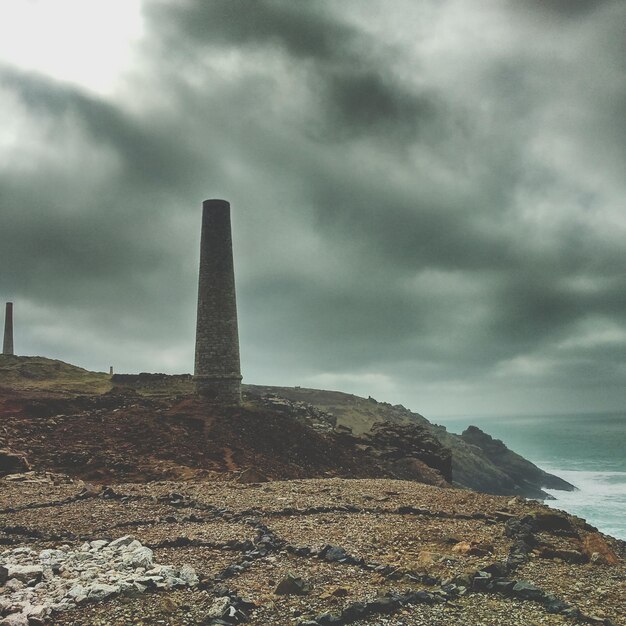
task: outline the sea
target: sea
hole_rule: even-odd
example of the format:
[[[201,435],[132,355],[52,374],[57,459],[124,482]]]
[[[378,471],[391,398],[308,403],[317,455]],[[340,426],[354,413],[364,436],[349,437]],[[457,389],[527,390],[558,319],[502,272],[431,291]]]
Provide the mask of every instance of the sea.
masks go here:
[[[439,418],[432,420],[446,427],[448,431],[459,434],[471,424],[477,426],[494,438],[502,440],[508,448],[528,459],[541,468],[566,480],[577,487],[579,491],[571,492],[545,490],[557,499],[545,502],[550,506],[584,518],[603,533],[626,541],[626,412],[613,413],[590,413],[570,415],[551,415],[535,416]]]

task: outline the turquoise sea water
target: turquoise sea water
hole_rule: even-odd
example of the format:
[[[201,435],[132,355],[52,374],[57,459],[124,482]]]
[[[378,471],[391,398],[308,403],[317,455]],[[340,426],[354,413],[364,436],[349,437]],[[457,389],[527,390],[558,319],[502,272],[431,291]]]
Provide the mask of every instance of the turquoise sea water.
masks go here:
[[[605,533],[626,540],[626,412],[590,414],[533,416],[456,418],[432,420],[445,426],[450,432],[461,433],[470,423],[477,426],[495,438],[500,439],[510,448],[544,469],[565,479],[579,488],[577,492],[548,491],[558,499],[545,503],[582,517]]]

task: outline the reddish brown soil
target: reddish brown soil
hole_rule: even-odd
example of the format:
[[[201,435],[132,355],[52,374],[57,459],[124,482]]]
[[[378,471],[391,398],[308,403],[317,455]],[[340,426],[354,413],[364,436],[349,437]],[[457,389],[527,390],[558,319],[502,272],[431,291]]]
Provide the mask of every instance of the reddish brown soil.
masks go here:
[[[142,481],[164,479],[181,479],[236,472],[251,466],[269,478],[295,478],[337,476],[352,477],[376,477],[386,475],[364,452],[337,440],[333,435],[323,435],[288,416],[250,404],[231,408],[216,408],[195,397],[150,398],[127,392],[68,398],[56,398],[39,394],[12,391],[0,395],[0,446],[25,454],[35,469],[62,472],[92,481]]]

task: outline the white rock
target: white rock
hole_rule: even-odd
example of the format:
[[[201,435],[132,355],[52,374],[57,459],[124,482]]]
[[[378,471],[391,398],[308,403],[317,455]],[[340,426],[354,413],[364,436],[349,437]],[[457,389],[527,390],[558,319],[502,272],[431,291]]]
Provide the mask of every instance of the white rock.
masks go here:
[[[39,583],[37,584],[39,585],[43,585],[44,586],[51,581],[55,580],[55,575],[53,569],[49,567],[44,566],[43,569],[43,581]]]
[[[80,584],[76,584],[67,592],[67,596],[71,599],[76,599],[80,597],[86,597],[88,594],[88,590],[89,588]]]
[[[24,623],[23,619],[14,615],[32,616],[34,620],[44,620],[52,611],[64,611],[88,601],[99,601],[121,593],[128,595],[139,595],[149,588],[166,589],[197,585],[198,578],[193,568],[185,564],[180,571],[172,565],[153,564],[153,551],[128,535],[109,543],[103,540],[96,540],[84,544],[78,549],[65,545],[61,549],[36,551],[26,547],[3,551],[1,561],[6,565],[7,583],[0,590],[0,614],[17,621],[17,626]],[[35,584],[28,587],[24,584],[38,580]],[[3,620],[0,626],[6,626]]]
[[[58,554],[60,553],[61,558],[65,556],[63,553],[57,550],[50,549],[46,549],[39,552],[39,557],[40,561],[48,561],[59,558]]]
[[[24,588],[25,584],[21,581],[15,578],[10,578],[5,584],[5,588],[11,592],[16,592]]]
[[[143,593],[147,590],[147,586],[138,582],[134,581],[133,584],[135,588],[139,593]]]
[[[138,586],[138,584],[131,581],[124,580],[119,583],[120,593],[126,595],[138,595],[146,590],[145,586]]]
[[[50,608],[54,611],[63,611],[71,609],[75,607],[76,603],[64,597],[59,603],[52,604]]]
[[[126,535],[110,542],[109,547],[113,548],[117,548],[120,546],[127,546],[134,541],[134,537],[130,536],[131,535]]]
[[[147,547],[141,546],[128,555],[128,559],[123,559],[126,561],[134,568],[138,567],[142,567],[146,568],[152,565],[153,561],[153,551]]]
[[[183,580],[186,583],[191,586],[195,586],[198,584],[199,580],[194,568],[187,564],[184,564],[181,568],[179,574],[179,578]]]
[[[218,619],[222,617],[227,610],[230,605],[230,597],[224,596],[216,599],[208,610],[205,616],[205,619]]]
[[[31,580],[41,577],[43,574],[43,568],[39,565],[9,565],[8,570],[8,577],[19,580],[23,582],[28,582]]]
[[[29,617],[46,618],[51,612],[49,607],[40,603],[39,605],[33,605],[26,607],[23,612]]]
[[[94,584],[89,587],[89,590],[87,596],[90,600],[98,601],[103,600],[111,596],[116,594],[120,592],[120,587],[116,585]]]
[[[28,626],[28,620],[27,616],[22,613],[13,613],[4,618],[0,622],[0,626]]]

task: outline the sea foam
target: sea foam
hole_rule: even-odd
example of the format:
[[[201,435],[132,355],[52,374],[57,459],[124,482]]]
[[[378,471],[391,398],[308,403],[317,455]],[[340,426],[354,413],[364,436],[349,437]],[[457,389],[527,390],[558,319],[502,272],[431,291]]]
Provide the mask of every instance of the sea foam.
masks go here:
[[[598,527],[602,532],[626,541],[626,472],[620,471],[601,471],[563,470],[543,464],[543,468],[577,486],[578,490],[573,492],[569,492],[545,489],[556,499],[545,503],[555,508],[562,509],[570,513],[586,519],[589,523]]]

